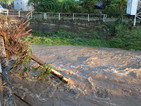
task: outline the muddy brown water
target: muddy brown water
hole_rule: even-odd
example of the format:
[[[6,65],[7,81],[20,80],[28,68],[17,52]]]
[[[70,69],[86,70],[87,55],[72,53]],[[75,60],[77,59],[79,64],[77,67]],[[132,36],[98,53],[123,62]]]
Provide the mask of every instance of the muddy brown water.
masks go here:
[[[14,89],[15,92],[33,106],[141,106],[141,52],[130,51],[118,49],[106,48],[87,47],[63,46],[58,46],[36,45],[32,45],[33,51],[34,54],[39,57],[44,61],[50,64],[65,76],[75,81],[78,85],[73,86],[65,84],[55,78],[55,80],[51,79],[51,81],[42,81],[28,80],[30,79],[24,80],[20,79],[16,77],[13,77]],[[17,106],[26,106],[26,104],[23,105],[21,101],[16,99]]]

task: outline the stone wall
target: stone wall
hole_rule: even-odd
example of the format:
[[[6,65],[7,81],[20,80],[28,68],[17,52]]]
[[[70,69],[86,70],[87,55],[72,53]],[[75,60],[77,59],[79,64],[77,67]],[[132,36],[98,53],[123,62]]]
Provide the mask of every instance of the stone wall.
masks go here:
[[[31,22],[30,27],[28,27],[36,31],[43,32],[54,32],[58,30],[65,30],[74,32],[78,31],[76,32],[86,32],[96,29],[94,28],[98,28],[98,27],[103,25],[104,24],[100,21],[94,22],[84,22],[80,21],[82,22],[76,21],[78,22],[71,21],[67,21],[61,20],[63,21],[56,21],[40,22]]]

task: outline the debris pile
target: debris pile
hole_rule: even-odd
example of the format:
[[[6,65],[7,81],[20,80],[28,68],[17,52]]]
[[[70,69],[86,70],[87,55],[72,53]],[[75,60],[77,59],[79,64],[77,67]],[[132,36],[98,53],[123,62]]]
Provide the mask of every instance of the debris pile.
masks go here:
[[[7,89],[5,90],[8,95],[8,99],[5,99],[7,103],[8,100],[8,105],[14,105],[13,98],[13,94],[22,100],[22,98],[18,97],[19,96],[15,94],[12,89],[12,85],[11,83],[10,76],[11,72],[13,74],[18,73],[18,75],[22,78],[24,78],[29,77],[30,71],[30,69],[37,71],[40,71],[37,76],[38,79],[40,75],[43,78],[49,75],[50,73],[54,75],[66,83],[75,84],[73,80],[68,79],[65,77],[60,73],[51,67],[50,65],[43,62],[38,58],[32,55],[32,51],[30,48],[29,44],[31,41],[30,42],[24,41],[24,37],[30,34],[28,33],[31,32],[31,29],[27,30],[28,26],[29,26],[29,22],[28,18],[25,17],[21,19],[17,19],[12,17],[0,14],[0,37],[3,42],[0,42],[3,46],[1,49],[5,48],[4,53],[6,58],[2,60],[3,65],[2,66],[2,70],[5,70],[2,72],[3,80],[3,84],[0,85],[2,85],[1,88],[4,87]],[[38,63],[38,67],[31,68],[30,64],[31,60],[33,60]],[[10,61],[13,57],[14,59],[14,63],[13,61],[12,66],[9,67],[9,59]],[[31,11],[26,16],[30,15]],[[11,99],[12,101],[11,103],[10,101]],[[4,105],[6,105],[5,103]],[[10,97],[10,100],[9,99]]]

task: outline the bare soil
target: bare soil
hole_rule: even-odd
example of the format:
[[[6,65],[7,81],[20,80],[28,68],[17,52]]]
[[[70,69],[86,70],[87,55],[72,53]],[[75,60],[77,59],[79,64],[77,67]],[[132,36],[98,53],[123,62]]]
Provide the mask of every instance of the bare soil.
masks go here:
[[[17,77],[12,77],[14,85],[14,91],[25,100],[33,106],[141,106],[141,51],[130,51],[118,49],[108,48],[85,47],[63,46],[56,46],[36,45],[32,45],[33,51],[35,55],[39,57],[44,61],[48,63],[61,72],[65,76],[75,81],[78,85],[73,86],[65,84],[58,80],[45,81],[25,80],[20,79]],[[18,106],[26,106],[26,104],[23,104],[17,100]]]

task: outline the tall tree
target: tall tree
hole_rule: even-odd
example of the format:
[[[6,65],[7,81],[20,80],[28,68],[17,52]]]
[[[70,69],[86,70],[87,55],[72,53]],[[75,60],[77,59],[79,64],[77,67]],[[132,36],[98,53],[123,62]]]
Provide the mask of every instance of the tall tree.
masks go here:
[[[29,4],[33,5],[34,7],[37,11],[46,11],[44,12],[49,11],[54,11],[57,7],[57,0],[29,0]]]
[[[74,0],[29,0],[29,4],[33,5],[36,10],[38,11],[49,12],[74,12],[78,5],[78,3]]]
[[[80,0],[82,4],[81,4],[83,8],[87,9],[90,13],[94,8],[94,5],[100,0]]]
[[[109,12],[109,13],[114,15],[115,14],[119,14],[117,15],[122,14],[125,12],[125,11],[127,3],[128,0],[113,0],[109,1],[109,2],[106,8],[107,12]]]
[[[126,7],[127,3],[127,0],[111,0],[110,5],[112,7],[119,8],[117,9],[122,10]]]
[[[79,3],[74,0],[66,0],[62,2],[61,3],[60,8],[62,12],[76,12],[77,7],[78,9]]]
[[[10,4],[15,0],[0,0],[0,2],[2,2]]]

